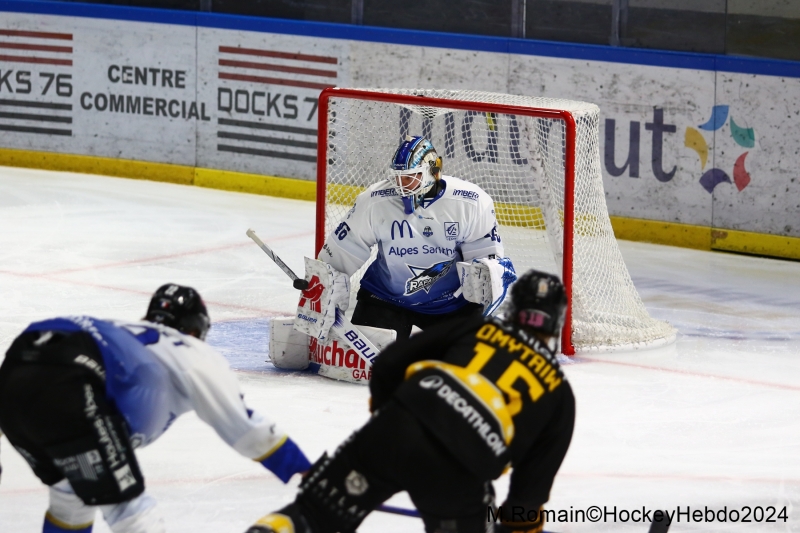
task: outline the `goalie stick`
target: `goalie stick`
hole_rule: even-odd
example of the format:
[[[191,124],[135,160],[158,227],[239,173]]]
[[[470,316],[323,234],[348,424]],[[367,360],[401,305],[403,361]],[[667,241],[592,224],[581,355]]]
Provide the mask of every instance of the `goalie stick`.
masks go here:
[[[337,307],[334,324],[331,326],[331,330],[335,331],[342,341],[349,345],[367,364],[371,365],[379,351],[369,339],[354,325],[347,319],[344,313]],[[275,253],[271,248],[261,241],[252,229],[248,229],[246,233],[275,263],[285,273],[292,279],[294,288],[300,290],[306,290],[308,286],[308,281],[296,275]]]
[[[306,290],[308,287],[308,281],[299,277],[266,245],[255,233],[253,229],[248,229],[246,235],[252,239],[273,261],[280,268],[292,279],[294,288],[300,290]]]

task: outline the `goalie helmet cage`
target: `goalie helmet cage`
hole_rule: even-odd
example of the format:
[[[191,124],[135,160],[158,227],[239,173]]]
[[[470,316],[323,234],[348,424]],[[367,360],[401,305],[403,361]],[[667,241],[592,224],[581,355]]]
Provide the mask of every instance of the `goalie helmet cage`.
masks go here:
[[[493,198],[505,255],[512,260],[519,275],[531,267],[561,275],[569,302],[561,346],[567,356],[579,351],[625,349],[655,346],[674,341],[676,331],[667,323],[650,318],[633,284],[616,242],[605,202],[599,155],[599,108],[593,103],[472,91],[424,89],[329,89],[322,90],[319,100],[319,110],[316,224],[316,254],[320,251],[326,237],[345,218],[357,195],[370,185],[387,177],[392,155],[405,135],[422,135],[431,139],[443,161],[442,175],[458,177],[477,184]],[[352,276],[354,288],[367,266]]]

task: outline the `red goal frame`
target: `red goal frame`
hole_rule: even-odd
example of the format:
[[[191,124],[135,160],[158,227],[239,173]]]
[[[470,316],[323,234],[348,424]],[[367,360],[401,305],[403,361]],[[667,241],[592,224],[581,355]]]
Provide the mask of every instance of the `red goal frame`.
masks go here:
[[[328,116],[329,102],[331,98],[344,98],[421,106],[442,107],[468,111],[491,112],[560,120],[564,121],[566,132],[564,200],[564,230],[562,278],[568,302],[564,326],[562,330],[561,349],[565,355],[575,355],[575,350],[572,340],[572,310],[573,254],[576,124],[573,115],[567,111],[539,108],[532,108],[510,105],[463,101],[353,89],[328,88],[323,90],[319,97],[318,112],[316,211],[315,256],[319,254],[325,239],[325,206],[328,138]]]

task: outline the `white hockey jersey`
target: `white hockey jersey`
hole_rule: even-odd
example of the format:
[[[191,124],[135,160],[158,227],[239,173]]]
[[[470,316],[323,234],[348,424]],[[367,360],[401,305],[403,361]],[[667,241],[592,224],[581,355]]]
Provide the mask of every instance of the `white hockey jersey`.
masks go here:
[[[133,447],[144,447],[159,438],[180,415],[192,410],[215,430],[222,439],[242,455],[257,460],[280,447],[288,438],[273,422],[246,407],[237,381],[223,356],[204,342],[164,326],[148,322],[106,321],[84,316],[52,319],[31,324],[26,331],[85,331],[91,334],[102,354],[105,367],[106,393],[128,423]]]
[[[350,276],[369,259],[371,247],[377,244],[377,258],[368,268],[361,281],[361,286],[378,297],[403,308],[429,314],[443,314],[463,307],[468,302],[461,296],[454,296],[460,285],[455,263],[493,255],[503,257],[503,247],[498,233],[493,201],[489,195],[478,186],[452,176],[442,176],[440,189],[435,197],[428,199],[410,215],[405,214],[403,205],[394,187],[386,181],[377,182],[360,194],[347,216],[328,237],[318,258]]]

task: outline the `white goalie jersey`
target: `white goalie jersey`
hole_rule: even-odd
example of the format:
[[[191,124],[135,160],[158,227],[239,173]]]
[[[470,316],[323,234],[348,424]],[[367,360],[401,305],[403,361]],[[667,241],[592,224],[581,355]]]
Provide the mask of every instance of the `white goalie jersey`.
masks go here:
[[[386,181],[377,182],[360,194],[347,216],[328,237],[318,258],[350,276],[369,259],[372,246],[377,246],[377,258],[368,268],[361,281],[361,287],[379,297],[400,307],[429,314],[444,314],[463,307],[467,302],[458,292],[460,282],[455,263],[493,256],[503,257],[503,246],[498,233],[493,201],[489,195],[478,186],[453,176],[442,176],[438,193],[432,198],[426,198],[412,214],[405,214],[403,204],[394,187]]]

